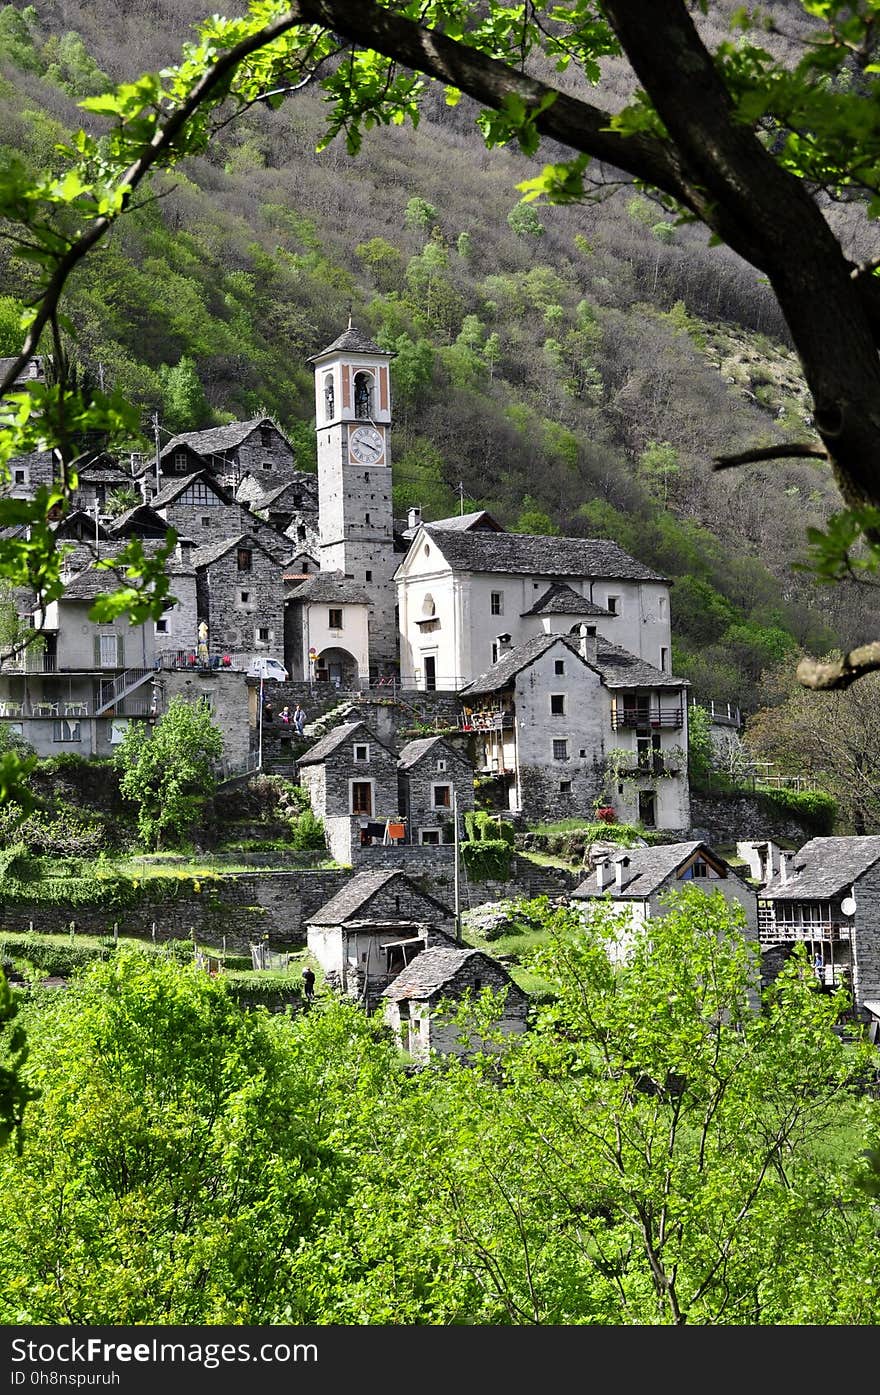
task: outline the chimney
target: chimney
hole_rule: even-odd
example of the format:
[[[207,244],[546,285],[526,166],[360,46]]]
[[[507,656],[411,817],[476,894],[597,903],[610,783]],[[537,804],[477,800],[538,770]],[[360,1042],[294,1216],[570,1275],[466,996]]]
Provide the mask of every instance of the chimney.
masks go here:
[[[417,528],[421,521],[421,508],[417,506],[409,508],[407,518],[407,524],[408,528]]]
[[[511,637],[509,633],[504,633],[496,636],[497,649],[499,656],[511,649]]]
[[[586,626],[582,624],[579,631],[578,648],[581,655],[588,663],[595,663],[597,659],[598,638],[595,634],[588,634]]]
[[[191,539],[178,537],[177,549],[180,561],[183,566],[190,566],[192,558],[193,543]]]
[[[630,859],[626,856],[615,858],[614,866],[615,876],[615,887],[618,892],[622,891],[623,887],[623,877],[624,869],[629,866]]]
[[[610,880],[610,875],[611,867],[607,857],[597,861],[596,868],[597,889],[600,893],[606,889]]]
[[[780,862],[779,870],[781,883],[783,885],[788,885],[792,869],[793,855],[791,852],[780,850],[779,856]]]

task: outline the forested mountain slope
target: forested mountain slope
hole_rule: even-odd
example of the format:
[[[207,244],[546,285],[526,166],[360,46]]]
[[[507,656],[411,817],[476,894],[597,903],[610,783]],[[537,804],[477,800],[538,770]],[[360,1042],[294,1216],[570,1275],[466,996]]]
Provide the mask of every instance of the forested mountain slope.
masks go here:
[[[307,87],[274,113],[255,107],[220,131],[207,156],[153,185],[154,197],[120,222],[111,239],[77,274],[68,306],[83,367],[124,390],[142,407],[145,431],[154,410],[167,433],[268,409],[295,440],[303,467],[313,464],[312,376],[306,358],[337,335],[348,314],[395,353],[395,505],[420,504],[428,517],[482,504],[520,530],[611,537],[674,580],[675,669],[694,680],[698,693],[751,705],[760,671],[803,646],[814,651],[862,639],[878,616],[863,595],[844,588],[818,588],[789,566],[804,550],[804,528],[825,519],[840,501],[825,465],[795,460],[714,475],[710,457],[748,445],[809,436],[810,406],[775,303],[753,272],[725,248],[708,248],[704,230],[675,226],[664,210],[629,186],[584,207],[545,210],[519,205],[516,184],[530,173],[522,156],[484,150],[466,102],[450,110],[439,95],[416,131],[391,128],[371,133],[356,159],[338,142],[316,154],[324,123],[320,90]],[[130,8],[105,0],[84,4],[52,1],[0,11],[0,155],[50,164],[67,131],[92,121],[75,106],[78,98],[172,58],[202,6],[195,0]],[[15,349],[14,316],[28,289],[28,265],[3,246],[0,268],[0,354]]]

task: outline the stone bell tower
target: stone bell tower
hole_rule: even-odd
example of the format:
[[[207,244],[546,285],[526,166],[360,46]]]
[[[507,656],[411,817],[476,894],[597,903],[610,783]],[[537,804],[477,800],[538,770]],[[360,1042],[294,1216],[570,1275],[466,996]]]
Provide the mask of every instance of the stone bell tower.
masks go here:
[[[391,453],[390,449],[391,404],[389,364],[393,354],[382,349],[349,322],[348,328],[329,346],[308,360],[314,366],[315,384],[320,554],[321,570],[339,571],[370,595],[370,673],[398,662],[398,637],[396,615],[396,588],[392,580],[397,564],[393,542]]]

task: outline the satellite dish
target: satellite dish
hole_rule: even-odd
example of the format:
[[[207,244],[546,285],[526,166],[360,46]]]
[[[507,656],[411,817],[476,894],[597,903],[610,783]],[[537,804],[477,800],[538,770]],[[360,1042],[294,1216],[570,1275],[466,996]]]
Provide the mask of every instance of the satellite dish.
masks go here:
[[[856,910],[856,902],[852,894],[842,899],[841,906],[841,912],[847,916],[852,916]]]

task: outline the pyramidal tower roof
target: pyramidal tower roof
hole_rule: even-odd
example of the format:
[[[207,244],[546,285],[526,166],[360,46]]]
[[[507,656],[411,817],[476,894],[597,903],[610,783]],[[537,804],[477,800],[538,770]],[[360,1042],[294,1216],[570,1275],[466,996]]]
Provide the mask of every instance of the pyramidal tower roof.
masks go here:
[[[363,332],[352,325],[351,316],[348,325],[341,335],[319,353],[309,357],[308,362],[315,362],[331,353],[342,352],[353,352],[374,355],[380,355],[390,358],[396,356],[393,352],[383,349],[372,340]]]

